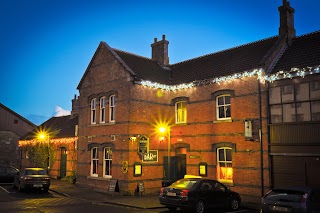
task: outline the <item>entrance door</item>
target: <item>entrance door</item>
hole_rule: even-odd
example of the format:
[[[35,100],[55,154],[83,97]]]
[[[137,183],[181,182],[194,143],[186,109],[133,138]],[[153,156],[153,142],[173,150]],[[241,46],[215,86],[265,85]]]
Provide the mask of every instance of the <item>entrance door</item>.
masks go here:
[[[186,173],[186,155],[184,154],[179,154],[176,156],[171,156],[170,159],[170,176],[166,175],[168,174],[168,157],[166,156],[164,156],[164,179],[169,180],[172,182],[173,182],[179,179],[182,179]]]
[[[176,170],[176,177],[177,181],[179,179],[185,178],[184,177],[186,173],[186,155],[184,154],[180,154],[174,157],[176,157],[176,162],[175,166]]]
[[[61,147],[60,150],[60,154],[61,152],[60,157],[60,178],[64,178],[66,175],[67,158],[67,152],[65,147]]]

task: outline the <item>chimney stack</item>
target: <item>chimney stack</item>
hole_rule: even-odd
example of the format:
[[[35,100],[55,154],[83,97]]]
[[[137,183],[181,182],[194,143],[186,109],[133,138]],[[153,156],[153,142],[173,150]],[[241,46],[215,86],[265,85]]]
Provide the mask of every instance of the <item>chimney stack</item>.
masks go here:
[[[278,9],[280,13],[280,20],[279,35],[280,37],[284,36],[283,37],[287,36],[287,42],[290,43],[293,37],[294,38],[296,36],[296,32],[294,26],[294,14],[295,10],[290,6],[290,2],[286,1],[288,0],[283,0],[283,5],[279,7],[278,8]]]
[[[151,44],[152,50],[152,60],[157,62],[162,65],[165,66],[169,65],[168,48],[169,41],[165,40],[165,35],[162,35],[162,39],[161,41],[157,41],[157,38],[154,38],[154,42],[155,43]]]
[[[73,117],[78,114],[79,110],[79,100],[77,96],[78,95],[74,95],[74,99],[72,101],[72,106],[71,117]]]

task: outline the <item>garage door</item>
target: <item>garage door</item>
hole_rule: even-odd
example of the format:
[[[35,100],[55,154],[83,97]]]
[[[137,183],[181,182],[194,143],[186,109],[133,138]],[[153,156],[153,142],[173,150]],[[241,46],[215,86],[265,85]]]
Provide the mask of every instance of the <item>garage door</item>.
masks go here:
[[[319,157],[309,157],[287,156],[272,156],[272,171],[273,187],[289,186],[296,185],[301,185],[320,186],[320,179],[318,173],[320,170],[320,162]]]

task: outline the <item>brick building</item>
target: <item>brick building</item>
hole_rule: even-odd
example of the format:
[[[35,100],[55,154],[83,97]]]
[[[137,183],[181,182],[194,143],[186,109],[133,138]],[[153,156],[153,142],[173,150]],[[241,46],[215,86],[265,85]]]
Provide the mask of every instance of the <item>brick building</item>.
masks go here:
[[[182,177],[186,174],[199,175],[219,180],[239,192],[245,201],[259,201],[260,197],[272,186],[269,146],[269,100],[268,91],[273,74],[278,72],[275,68],[280,57],[285,53],[296,38],[293,23],[293,10],[288,2],[284,0],[283,5],[279,7],[280,15],[279,35],[226,50],[202,56],[174,64],[169,64],[168,43],[164,34],[160,42],[155,38],[151,45],[152,57],[147,58],[113,48],[104,42],[100,43],[78,86],[79,94],[79,127],[77,184],[107,192],[111,178],[117,180],[120,193],[134,194],[138,191],[138,183],[143,183],[147,193],[158,191],[164,180],[175,180]]]
[[[19,138],[36,127],[36,125],[31,122],[7,107],[0,103],[0,161],[0,165],[10,165],[19,168],[20,162],[20,153],[18,143]]]
[[[19,143],[21,151],[21,168],[30,167],[39,167],[48,168],[50,177],[57,179],[67,178],[74,179],[76,175],[77,163],[77,151],[76,153],[78,134],[78,101],[76,95],[72,101],[72,110],[71,115],[56,117],[51,118],[40,125],[20,138]]]

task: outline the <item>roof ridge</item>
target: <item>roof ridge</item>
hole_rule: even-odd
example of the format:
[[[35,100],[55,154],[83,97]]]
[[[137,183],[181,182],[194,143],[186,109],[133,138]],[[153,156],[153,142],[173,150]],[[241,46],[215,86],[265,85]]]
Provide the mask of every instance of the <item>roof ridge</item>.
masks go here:
[[[320,30],[316,30],[318,31],[315,31],[301,35],[300,35],[295,38],[298,38],[308,36],[313,34],[320,33]]]
[[[121,52],[132,55],[138,57],[150,60],[152,59],[144,56],[141,56],[136,54],[121,50],[116,48],[112,48],[113,50]]]
[[[220,53],[229,51],[235,49],[246,46],[256,43],[264,41],[270,39],[277,37],[278,36],[274,36],[270,37],[260,40],[248,43],[234,47],[218,51],[218,52],[211,53],[204,55],[194,58],[183,61],[173,64],[171,64],[171,66],[184,63],[190,61],[206,57],[212,55],[218,54]]]
[[[4,108],[5,109],[18,117],[31,125],[33,125],[34,127],[38,126],[21,115],[14,111],[8,107],[1,103],[0,102],[0,106]]]

